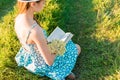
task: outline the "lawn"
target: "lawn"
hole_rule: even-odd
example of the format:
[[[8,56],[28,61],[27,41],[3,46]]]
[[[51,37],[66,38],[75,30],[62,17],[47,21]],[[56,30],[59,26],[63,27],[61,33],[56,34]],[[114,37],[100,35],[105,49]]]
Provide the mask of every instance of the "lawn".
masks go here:
[[[64,31],[68,31],[72,32],[75,36],[71,39],[76,43],[77,43],[81,46],[82,50],[81,54],[80,55],[77,60],[77,62],[73,71],[76,74],[77,80],[120,80],[120,1],[118,0],[46,0],[46,5],[44,9],[41,13],[36,13],[35,16],[43,27],[48,31],[48,34],[52,32],[53,29],[57,26],[61,27]],[[18,67],[14,59],[15,55],[19,49],[20,48],[20,44],[18,40],[14,31],[14,19],[17,14],[16,6],[15,4],[16,2],[12,0],[1,0],[0,3],[0,80],[50,80],[49,78],[36,75],[35,75],[24,69],[25,68]]]

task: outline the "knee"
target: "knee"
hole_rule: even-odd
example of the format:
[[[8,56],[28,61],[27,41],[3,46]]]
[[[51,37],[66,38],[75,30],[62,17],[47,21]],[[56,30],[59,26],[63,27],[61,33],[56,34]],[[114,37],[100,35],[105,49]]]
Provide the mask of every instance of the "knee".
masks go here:
[[[81,52],[81,48],[77,43],[76,46],[78,50],[78,56]]]

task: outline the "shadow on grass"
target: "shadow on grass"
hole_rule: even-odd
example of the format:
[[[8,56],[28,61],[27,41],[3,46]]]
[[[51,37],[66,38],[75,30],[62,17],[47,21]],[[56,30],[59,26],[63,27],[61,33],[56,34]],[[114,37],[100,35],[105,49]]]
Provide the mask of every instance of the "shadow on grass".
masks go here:
[[[3,16],[4,16],[9,12],[13,10],[13,6],[15,5],[16,1],[10,0],[0,0],[0,20],[1,20]]]
[[[56,19],[50,22],[52,23],[53,22],[58,24],[52,25],[51,24],[48,26],[57,26],[59,25],[63,30],[72,32],[74,34],[73,41],[77,43],[81,46],[82,50],[82,51],[79,57],[78,58],[76,65],[73,71],[76,75],[77,76],[77,80],[95,80],[104,79],[105,76],[112,75],[117,71],[115,70],[119,70],[119,67],[120,65],[118,65],[120,62],[119,63],[120,58],[118,57],[118,53],[120,53],[115,51],[114,48],[115,46],[112,45],[116,45],[118,42],[113,43],[107,40],[107,39],[103,41],[96,40],[93,36],[92,38],[93,33],[97,33],[96,32],[97,25],[96,27],[97,21],[97,13],[94,9],[94,4],[93,6],[92,0],[57,0],[57,5],[58,3],[61,10],[61,11],[54,13],[52,13],[56,15],[56,16],[52,16]],[[57,16],[57,14],[61,15],[59,16]],[[57,20],[56,18],[57,17]]]
[[[119,67],[120,65],[118,65],[120,62],[119,63],[120,58],[118,57],[117,57],[119,52],[118,52],[113,48],[117,47],[112,45],[115,45],[119,42],[115,42],[113,43],[107,40],[107,39],[103,41],[99,41],[92,37],[92,34],[95,33],[97,27],[96,26],[96,21],[97,12],[93,10],[94,6],[91,0],[75,0],[71,2],[73,3],[69,5],[70,11],[70,15],[68,20],[65,24],[67,28],[66,32],[67,31],[70,31],[76,35],[73,37],[73,41],[81,45],[82,51],[79,57],[75,67],[73,71],[74,71],[77,77],[77,80],[95,80],[104,79],[105,76],[112,75],[117,71],[115,70],[119,70]]]

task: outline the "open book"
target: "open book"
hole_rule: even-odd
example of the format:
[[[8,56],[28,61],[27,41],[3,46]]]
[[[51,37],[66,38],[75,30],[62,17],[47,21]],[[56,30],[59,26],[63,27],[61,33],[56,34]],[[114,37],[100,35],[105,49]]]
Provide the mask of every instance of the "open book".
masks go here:
[[[49,36],[48,35],[47,41],[50,42],[53,40],[60,40],[65,42],[66,44],[73,36],[74,35],[70,32],[65,33],[63,30],[58,27],[57,26]]]

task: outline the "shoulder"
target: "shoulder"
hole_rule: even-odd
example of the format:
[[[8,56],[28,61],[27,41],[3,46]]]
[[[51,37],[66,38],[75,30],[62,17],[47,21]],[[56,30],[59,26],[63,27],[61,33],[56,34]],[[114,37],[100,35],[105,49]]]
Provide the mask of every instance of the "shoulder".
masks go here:
[[[21,22],[21,18],[19,14],[18,17],[17,15],[14,21],[15,21],[15,23]]]
[[[15,23],[14,27],[17,28],[22,28],[25,24],[25,22],[26,24],[25,19],[23,19],[19,14],[15,19],[14,21]]]
[[[27,30],[29,30],[35,22],[35,21],[28,20],[26,17],[19,15],[15,18],[15,27],[17,28],[21,28],[25,30],[29,29]]]

